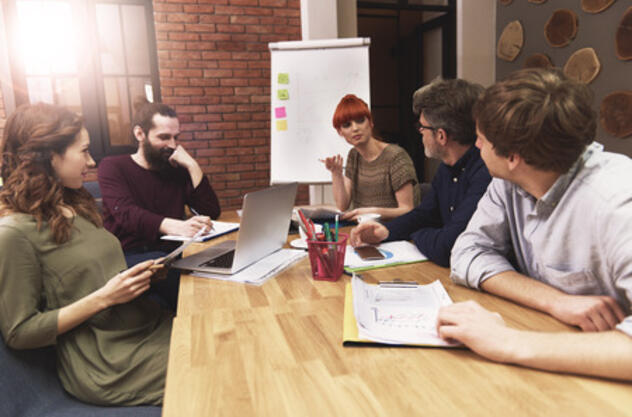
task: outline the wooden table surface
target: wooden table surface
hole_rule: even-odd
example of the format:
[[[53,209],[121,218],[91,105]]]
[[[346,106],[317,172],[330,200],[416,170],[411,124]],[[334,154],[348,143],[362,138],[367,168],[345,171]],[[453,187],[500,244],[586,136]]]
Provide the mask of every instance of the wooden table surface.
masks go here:
[[[386,347],[342,347],[344,287],[350,278],[344,275],[338,282],[313,281],[307,257],[259,287],[182,275],[181,279],[178,312],[173,325],[163,410],[163,416],[444,416],[609,416],[632,415],[632,384],[571,375],[558,374],[490,362],[465,349]],[[516,328],[558,331],[571,329],[547,315],[515,305],[500,298],[455,285],[450,281],[448,269],[426,262],[383,269],[362,274],[370,280],[388,280],[396,278],[427,284],[439,278],[454,302],[473,299],[485,307],[500,313],[509,325]],[[193,252],[204,248],[202,244],[195,244]],[[236,237],[234,233],[222,239]]]

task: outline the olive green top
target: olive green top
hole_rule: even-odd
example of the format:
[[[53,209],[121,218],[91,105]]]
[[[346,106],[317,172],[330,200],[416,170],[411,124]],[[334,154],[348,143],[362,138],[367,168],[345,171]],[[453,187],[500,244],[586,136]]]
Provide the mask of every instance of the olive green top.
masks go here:
[[[388,144],[377,158],[372,161],[366,161],[354,147],[349,151],[346,162],[345,176],[352,181],[351,208],[376,207],[397,208],[398,204],[395,193],[408,182],[413,184],[413,203],[416,207],[420,202],[420,194],[416,172],[410,156],[404,149],[394,144]]]
[[[57,336],[57,322],[59,309],[80,299],[100,288],[112,277],[127,267],[118,239],[103,228],[97,227],[82,217],[75,217],[72,238],[60,246],[52,241],[47,224],[43,223],[39,232],[35,220],[31,215],[15,214],[0,218],[0,327],[6,343],[13,348],[24,349],[56,344],[58,374],[62,384],[68,392],[83,401],[98,404],[119,405],[162,404],[172,317],[152,301],[142,296],[124,304],[117,305],[100,312],[70,331]]]

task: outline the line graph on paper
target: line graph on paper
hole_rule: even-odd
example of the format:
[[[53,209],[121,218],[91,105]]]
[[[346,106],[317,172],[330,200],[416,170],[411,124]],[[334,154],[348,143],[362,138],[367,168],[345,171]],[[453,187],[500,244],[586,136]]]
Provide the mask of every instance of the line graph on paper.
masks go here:
[[[384,311],[379,308],[373,308],[374,324],[381,327],[383,330],[387,330],[395,331],[402,330],[436,333],[436,312],[430,311],[426,309],[412,308],[401,308],[401,309],[390,307]]]

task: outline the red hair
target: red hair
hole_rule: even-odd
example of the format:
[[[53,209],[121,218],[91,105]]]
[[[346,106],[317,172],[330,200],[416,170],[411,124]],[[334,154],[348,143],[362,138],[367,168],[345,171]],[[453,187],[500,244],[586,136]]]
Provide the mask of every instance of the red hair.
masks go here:
[[[333,127],[338,131],[342,125],[352,120],[359,119],[365,116],[372,124],[372,116],[367,104],[363,100],[352,94],[347,94],[341,99],[336,108],[333,118]]]

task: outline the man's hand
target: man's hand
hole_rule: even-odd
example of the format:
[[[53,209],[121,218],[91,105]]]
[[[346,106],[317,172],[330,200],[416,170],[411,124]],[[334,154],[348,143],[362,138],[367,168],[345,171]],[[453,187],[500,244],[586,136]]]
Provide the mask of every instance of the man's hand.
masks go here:
[[[175,150],[170,157],[169,161],[173,167],[181,166],[187,169],[198,164],[194,159],[181,145],[177,145]]]
[[[371,244],[375,244],[379,243],[388,237],[389,233],[388,229],[383,225],[374,221],[367,221],[352,229],[350,236],[350,242],[351,246],[356,247]]]
[[[563,294],[552,303],[549,312],[552,316],[565,323],[579,327],[584,331],[605,331],[614,329],[617,323],[621,322],[625,316],[621,308],[613,297],[606,296],[600,296],[578,295]]]
[[[472,350],[481,355],[494,361],[505,362],[509,360],[509,353],[513,346],[510,342],[517,331],[507,327],[499,314],[488,311],[472,300],[442,307],[439,311],[437,322],[437,331],[440,337],[444,339],[463,343]]]
[[[165,218],[160,225],[160,230],[163,234],[172,235],[176,235],[190,237],[194,236],[200,229],[205,228],[209,231],[212,226],[212,222],[209,216],[194,216],[185,221],[169,218]]]

